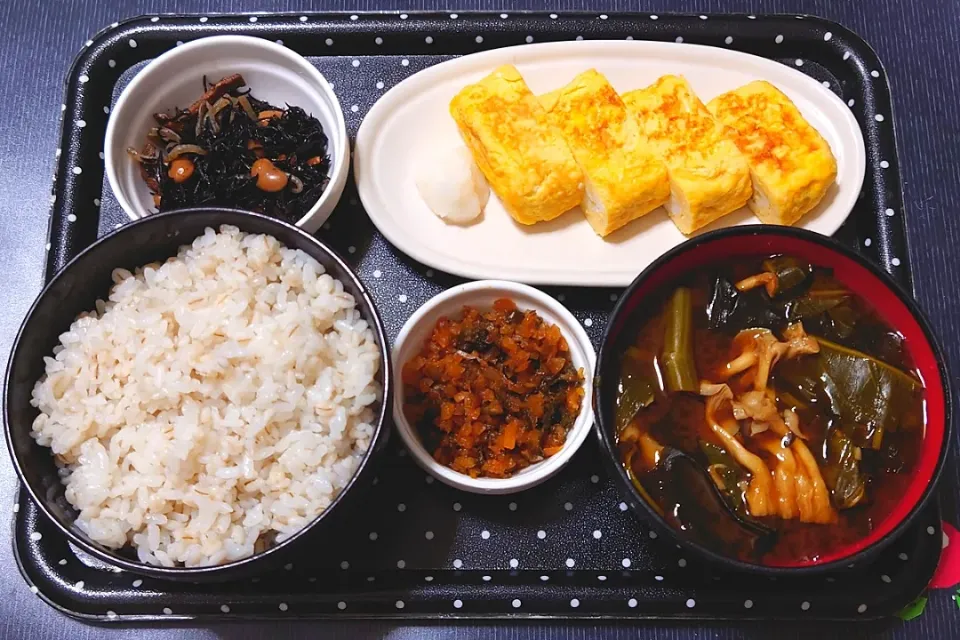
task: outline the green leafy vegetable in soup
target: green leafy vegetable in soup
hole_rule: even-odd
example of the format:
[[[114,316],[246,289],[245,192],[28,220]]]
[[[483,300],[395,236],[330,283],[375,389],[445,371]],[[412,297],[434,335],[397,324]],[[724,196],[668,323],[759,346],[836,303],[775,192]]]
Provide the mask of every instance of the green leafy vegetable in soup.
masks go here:
[[[618,431],[623,429],[633,418],[640,409],[648,406],[655,400],[655,388],[644,362],[639,358],[632,355],[637,353],[636,348],[629,348],[622,366],[618,386],[616,417],[616,423]]]

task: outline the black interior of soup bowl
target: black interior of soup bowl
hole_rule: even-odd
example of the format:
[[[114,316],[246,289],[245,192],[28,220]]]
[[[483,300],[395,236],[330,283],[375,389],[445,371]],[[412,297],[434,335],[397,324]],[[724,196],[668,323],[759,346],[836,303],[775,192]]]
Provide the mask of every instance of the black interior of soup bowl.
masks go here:
[[[630,285],[613,311],[602,342],[595,379],[594,404],[598,433],[613,476],[634,513],[651,522],[658,530],[681,545],[730,568],[776,575],[792,575],[824,571],[860,562],[878,552],[906,528],[932,494],[946,459],[951,428],[951,398],[945,361],[926,320],[911,297],[885,273],[854,252],[821,235],[793,228],[756,225],[730,228],[700,235],[673,249],[655,261]],[[905,348],[924,387],[925,419],[915,469],[904,477],[902,495],[898,495],[888,514],[870,523],[870,532],[851,543],[845,540],[837,548],[812,559],[773,565],[754,563],[736,557],[714,541],[702,544],[677,530],[637,491],[621,460],[616,431],[616,405],[623,352],[633,340],[641,321],[657,311],[674,285],[710,268],[739,261],[754,260],[780,254],[794,257],[811,264],[832,269],[834,277],[857,297],[868,302],[882,322],[903,336]],[[662,460],[680,463],[675,450],[668,448]],[[657,464],[658,473],[671,473],[670,465]],[[678,482],[678,474],[671,474],[669,482]],[[678,469],[688,470],[688,465],[674,465]]]
[[[216,209],[191,209],[153,215],[127,225],[98,240],[64,267],[45,287],[26,316],[13,347],[6,375],[4,418],[7,443],[19,476],[42,511],[79,547],[102,560],[130,571],[161,578],[196,581],[232,579],[278,565],[296,542],[310,535],[317,535],[346,509],[337,507],[347,500],[356,505],[356,494],[369,486],[367,470],[385,447],[389,425],[384,419],[391,402],[389,351],[383,325],[372,300],[361,281],[331,247],[291,225],[256,213]],[[77,515],[66,499],[50,449],[38,445],[30,435],[32,424],[39,412],[30,403],[33,386],[44,374],[44,357],[51,355],[61,336],[80,313],[94,309],[96,299],[105,299],[112,284],[112,270],[122,267],[132,271],[136,267],[175,256],[179,247],[188,244],[210,227],[216,229],[225,224],[238,227],[242,232],[272,235],[289,248],[300,249],[317,260],[355,299],[359,312],[376,336],[382,361],[376,378],[384,393],[375,406],[375,430],[369,450],[352,479],[322,514],[298,533],[267,550],[244,559],[217,566],[190,568],[166,568],[142,564],[131,547],[116,552],[91,540],[73,525]]]

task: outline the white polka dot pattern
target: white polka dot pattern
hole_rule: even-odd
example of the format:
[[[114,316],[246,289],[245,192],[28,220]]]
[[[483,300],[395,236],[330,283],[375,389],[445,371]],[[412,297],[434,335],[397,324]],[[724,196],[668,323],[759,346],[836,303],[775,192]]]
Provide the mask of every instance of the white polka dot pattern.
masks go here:
[[[413,463],[398,456],[390,462],[411,472],[415,489],[438,503],[442,515],[419,510],[424,501],[417,497],[403,497],[404,502],[398,502],[396,497],[384,506],[394,518],[407,517],[390,523],[358,530],[360,548],[343,554],[351,560],[333,559],[332,569],[346,572],[362,570],[367,583],[376,582],[376,576],[366,574],[386,569],[395,575],[413,574],[431,566],[451,566],[476,585],[491,582],[490,588],[502,588],[504,583],[494,571],[509,567],[512,580],[526,580],[545,587],[574,584],[589,579],[595,589],[602,582],[605,587],[624,588],[620,581],[630,576],[645,576],[648,585],[664,582],[664,575],[651,573],[651,569],[665,573],[670,579],[666,586],[683,591],[685,575],[696,574],[700,569],[699,561],[691,556],[690,569],[682,570],[688,562],[647,527],[636,528],[626,502],[618,502],[607,475],[597,465],[580,474],[578,491],[564,491],[551,496],[541,504],[525,495],[496,503],[496,515],[487,516],[472,497],[446,493],[448,489],[428,475],[416,472]],[[429,65],[430,59],[391,57],[391,49],[401,46],[400,33],[380,25],[377,32],[367,32],[360,46],[344,32],[331,30],[317,34],[315,45],[330,57],[319,64],[321,70],[336,87],[353,132],[366,111],[380,95],[414,72]],[[388,325],[396,314],[405,317],[436,292],[452,285],[454,281],[444,273],[435,274],[419,265],[394,260],[380,239],[368,242],[363,234],[371,227],[358,223],[359,230],[351,231],[344,218],[335,216],[324,228],[333,243],[358,268],[377,303],[383,307]],[[853,63],[840,67],[838,62],[831,68],[821,54],[808,53],[802,40],[789,24],[786,38],[773,27],[762,36],[768,51],[777,53],[778,57],[832,90],[852,109],[859,121],[882,137],[889,135],[886,118],[892,113],[882,100],[878,102],[861,100],[862,93],[850,79],[850,70],[845,77],[840,70],[856,67]],[[405,25],[410,43],[416,40],[419,51],[410,50],[409,54],[426,52],[424,45],[444,46],[430,51],[447,53],[447,47],[461,46],[467,52],[501,45],[501,40],[510,44],[548,40],[547,33],[528,27],[527,16],[513,16],[509,23],[498,22],[491,25],[489,19],[509,20],[506,13],[489,15],[485,26],[467,28],[472,18],[466,15],[455,18],[463,29],[459,46],[449,30],[440,31],[435,25],[432,33],[417,28],[420,17],[416,15]],[[99,195],[99,182],[103,166],[101,153],[103,116],[99,112],[109,115],[109,94],[84,110],[70,109],[76,130],[85,139],[94,133],[97,146],[89,154],[96,154],[102,162],[91,164],[80,159],[74,166],[75,153],[67,153],[64,158],[71,158],[60,172],[74,175],[79,183],[95,180],[97,184],[95,194]],[[93,87],[108,77],[112,84],[129,65],[129,56],[140,56],[150,49],[145,38],[135,36],[118,40],[116,47],[95,66],[76,76],[76,81],[93,94]],[[744,47],[747,39],[728,27],[709,36],[696,35],[676,26],[676,17],[649,14],[650,21],[659,21],[660,38],[669,41],[728,46],[733,48]],[[589,302],[592,306],[579,309],[577,315],[592,337],[598,339],[604,328],[606,316],[618,299],[618,293],[607,290],[594,297],[603,299]],[[820,52],[832,47],[838,61],[862,55],[855,43],[851,44],[820,26],[816,38],[824,41],[815,45]],[[884,238],[870,226],[862,228],[873,237],[859,236],[864,255],[885,255],[893,267],[901,266],[905,252],[888,253]],[[587,29],[581,23],[575,28],[564,22],[570,19],[562,14],[553,14],[552,19],[557,21],[556,28],[564,28],[565,39],[593,38],[603,19],[615,25],[620,17],[594,14],[591,18],[595,27]],[[496,604],[503,611],[522,609],[521,615],[536,612],[541,603],[534,599],[507,591]],[[63,212],[59,220],[79,226],[98,215],[105,217],[104,230],[122,224],[106,217],[115,211],[115,200],[104,197],[103,211],[81,216],[81,222],[75,213]],[[271,41],[282,35],[293,49],[298,46],[290,32],[271,34],[269,29],[275,18],[244,16],[243,22],[257,23],[256,30]],[[882,212],[882,221],[891,218],[894,230],[908,212],[899,201],[889,200],[878,203],[874,211]],[[624,611],[643,605],[646,614],[650,594],[639,587],[634,593],[623,592],[617,601]],[[471,596],[457,591],[445,601],[446,611],[463,610],[472,614],[478,605]],[[695,599],[684,594],[675,602],[681,607],[696,608],[698,615],[708,615],[711,606],[709,595],[697,593]],[[761,615],[768,609],[767,596],[755,593],[742,593],[735,602],[742,602],[744,609],[758,609],[754,615]],[[299,564],[288,568],[290,581],[303,580],[322,585],[327,578],[315,567],[309,567],[316,576],[300,575],[308,569]],[[903,569],[888,565],[883,573],[873,574],[872,582],[878,585],[899,585]],[[571,608],[588,614],[595,601],[578,592],[576,597],[567,596],[562,603],[572,616]],[[799,603],[797,598],[788,605],[793,612],[811,610],[811,614],[822,615],[829,603],[821,603],[818,594],[812,610],[810,601]],[[867,596],[863,602],[847,600],[846,616],[855,612],[877,615],[877,608]],[[563,290],[554,293],[555,297],[577,309],[586,297],[582,291]],[[395,611],[408,607],[419,613],[415,592],[401,600],[386,600],[384,606]],[[294,616],[299,608],[294,599],[278,600],[271,604],[273,614],[290,612],[289,605],[294,604]],[[308,16],[276,17],[280,22],[314,28]],[[244,616],[239,598],[228,604],[217,603],[212,607]],[[878,68],[864,73],[868,84],[884,87]],[[892,146],[881,149],[887,159],[877,162],[880,169],[890,169],[894,151]],[[350,185],[341,208],[347,204],[359,211],[360,205]],[[699,30],[715,24],[706,16],[689,16]],[[193,615],[195,604],[183,606],[174,603],[178,616]],[[413,545],[396,547],[397,535],[414,535]],[[205,16],[199,20],[210,28],[229,20],[229,15],[208,21]],[[435,553],[451,553],[440,565],[426,561]],[[434,577],[416,573],[416,583],[421,586],[434,581]],[[172,615],[169,606],[159,610],[153,604],[152,615]],[[76,566],[58,554],[53,561],[59,566]],[[631,28],[638,39],[649,37],[640,25]],[[362,29],[363,23],[356,14],[338,18],[356,23]],[[33,535],[43,536],[39,530],[29,535],[36,542],[46,544],[50,536],[34,539]],[[388,486],[395,480],[384,471],[381,486]],[[71,583],[73,589],[82,590],[91,587],[81,581]],[[143,593],[163,588],[149,581]],[[512,34],[500,30],[515,22],[517,31]],[[934,536],[938,528],[924,525],[922,531]],[[908,565],[908,553],[898,553],[902,565]],[[337,602],[337,610],[346,611],[348,600]],[[129,584],[136,588],[143,586],[145,581],[138,579]],[[596,510],[587,517],[582,516],[585,506]],[[880,66],[871,57],[865,69]],[[335,46],[333,36],[339,33],[335,50],[327,51],[321,49]],[[437,572],[437,587],[447,579]],[[632,40],[635,36],[620,32],[617,36]],[[448,526],[451,522],[462,523],[462,529]],[[388,552],[393,556],[383,562],[380,556]],[[124,609],[116,607],[110,610],[123,615]],[[408,14],[399,14],[399,20],[408,20]],[[792,57],[807,54],[810,60]],[[403,531],[400,527],[409,527],[412,522],[413,530]],[[200,27],[194,21],[192,28],[199,31]],[[100,199],[94,199],[94,205],[100,207]],[[186,42],[194,39],[195,34],[185,38]],[[601,569],[607,573],[596,574],[595,569]],[[894,181],[898,175],[887,173]],[[559,483],[555,486],[566,488],[566,484]],[[482,570],[494,573],[481,575]],[[828,73],[824,74],[822,67],[827,67]],[[398,558],[401,547],[403,558]],[[366,530],[368,539],[362,539]],[[544,33],[542,38],[533,34]],[[450,502],[456,498],[463,502]],[[382,588],[383,581],[375,586]],[[382,46],[389,42],[389,49]]]

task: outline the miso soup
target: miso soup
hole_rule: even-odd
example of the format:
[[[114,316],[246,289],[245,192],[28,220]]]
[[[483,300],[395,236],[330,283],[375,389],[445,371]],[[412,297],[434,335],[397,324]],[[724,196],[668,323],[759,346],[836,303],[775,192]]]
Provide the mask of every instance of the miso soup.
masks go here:
[[[622,462],[638,490],[683,535],[718,552],[749,562],[777,566],[808,564],[862,539],[894,509],[918,461],[924,425],[924,388],[901,335],[885,323],[868,301],[853,293],[828,270],[783,255],[718,264],[666,288],[626,332],[618,386],[616,425]]]

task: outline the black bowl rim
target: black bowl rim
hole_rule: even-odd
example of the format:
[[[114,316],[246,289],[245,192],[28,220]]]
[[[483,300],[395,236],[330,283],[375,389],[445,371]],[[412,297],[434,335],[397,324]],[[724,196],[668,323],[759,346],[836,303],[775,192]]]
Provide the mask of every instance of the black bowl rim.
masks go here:
[[[945,465],[952,441],[953,398],[948,368],[943,351],[926,316],[912,296],[883,269],[831,237],[799,228],[757,224],[719,229],[691,238],[663,254],[646,267],[623,292],[609,317],[598,354],[593,395],[596,433],[607,464],[622,493],[630,497],[627,502],[634,515],[646,515],[646,520],[679,545],[709,560],[734,570],[775,577],[791,577],[825,573],[855,564],[877,553],[896,539],[915,519],[934,494]],[[599,379],[616,354],[612,353],[611,332],[615,320],[623,313],[633,293],[648,277],[675,258],[716,240],[736,236],[747,238],[762,235],[794,237],[813,242],[856,262],[876,277],[902,301],[920,327],[937,361],[944,397],[944,435],[934,472],[923,493],[908,514],[884,537],[858,552],[830,562],[802,567],[777,567],[748,563],[724,555],[683,537],[658,514],[634,488],[621,464],[612,431],[605,422],[601,404]],[[645,513],[637,514],[636,503],[641,504]]]
[[[110,564],[132,572],[154,577],[179,580],[225,578],[235,570],[249,569],[251,565],[276,555],[305,536],[336,508],[357,482],[387,431],[385,426],[389,409],[392,405],[391,361],[386,331],[376,305],[368,290],[359,277],[338,252],[322,241],[290,223],[255,212],[217,207],[194,207],[155,214],[127,223],[99,238],[75,256],[43,287],[24,318],[13,344],[4,377],[3,418],[6,444],[20,483],[43,514],[72,542],[91,555]],[[371,326],[376,335],[384,374],[381,406],[376,418],[375,429],[368,448],[352,477],[323,512],[294,534],[270,548],[245,558],[218,565],[198,567],[161,567],[130,560],[99,547],[67,526],[48,509],[35,488],[28,483],[12,440],[12,431],[8,411],[11,376],[24,332],[32,320],[37,307],[53,286],[82,258],[99,250],[100,246],[113,237],[131,232],[141,226],[152,224],[155,220],[190,216],[197,213],[216,214],[235,219],[219,221],[215,225],[236,225],[243,231],[243,218],[260,220],[300,236],[322,252],[328,254],[350,279],[371,309]]]

